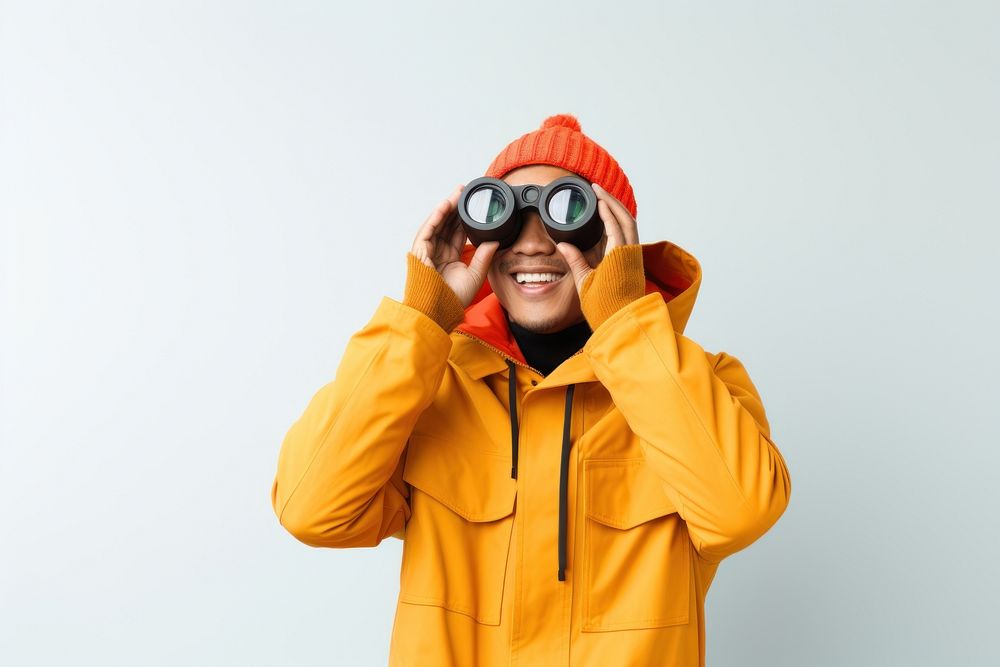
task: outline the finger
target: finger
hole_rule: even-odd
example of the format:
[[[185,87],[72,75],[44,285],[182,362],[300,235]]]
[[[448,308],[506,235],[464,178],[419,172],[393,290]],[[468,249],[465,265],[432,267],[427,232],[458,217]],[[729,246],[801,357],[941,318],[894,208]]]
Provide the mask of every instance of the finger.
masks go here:
[[[482,286],[482,282],[487,274],[494,255],[499,246],[499,241],[488,241],[480,244],[477,248],[470,260],[469,266],[469,270],[473,275],[478,285]]]
[[[441,200],[428,216],[416,235],[414,242],[414,249],[418,246],[426,247],[428,253],[433,243],[433,239],[436,235],[441,233],[442,226],[447,223],[463,187],[459,184],[448,198]]]
[[[594,188],[598,195],[599,199],[604,200],[614,214],[623,233],[624,244],[633,244],[638,243],[638,238],[637,225],[635,219],[624,205],[616,198],[605,190],[598,184],[594,183]]]
[[[461,220],[458,214],[457,203],[464,186],[459,185],[448,198],[448,208],[445,214],[445,219],[440,232],[441,236],[446,239],[450,239],[456,227],[461,227]]]
[[[623,206],[618,217],[622,228],[626,244],[639,244],[639,239],[637,225],[635,218]]]
[[[455,217],[456,221],[452,227],[449,239],[449,246],[456,252],[460,254],[467,238],[467,234],[464,225],[461,224],[457,215]]]
[[[574,279],[574,282],[578,290],[586,277],[593,269],[577,247],[569,243],[565,242],[557,243],[557,248],[561,253],[569,266]]]
[[[625,244],[625,238],[619,222],[608,204],[605,200],[601,199],[598,203],[598,211],[601,218],[605,224],[605,232],[609,240],[607,250]]]
[[[446,218],[450,205],[448,198],[440,201],[428,216],[418,232],[418,240],[426,240],[431,238]]]
[[[431,261],[430,258],[434,250],[434,243],[433,239],[435,232],[435,221],[433,213],[420,228],[415,237],[411,248],[411,252],[426,264]]]
[[[428,219],[432,217],[439,218],[443,220],[450,220],[453,214],[457,215],[457,202],[464,186],[458,184],[451,194],[439,203]]]
[[[440,203],[425,220],[418,230],[413,243],[414,253],[419,247],[425,254],[429,253],[433,244],[432,239],[434,235],[436,226],[439,224],[441,216],[439,212],[441,207]]]

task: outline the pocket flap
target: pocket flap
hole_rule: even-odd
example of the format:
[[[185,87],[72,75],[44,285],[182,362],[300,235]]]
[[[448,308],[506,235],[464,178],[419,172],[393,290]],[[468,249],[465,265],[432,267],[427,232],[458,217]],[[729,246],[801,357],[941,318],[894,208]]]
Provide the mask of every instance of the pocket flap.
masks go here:
[[[586,513],[589,518],[611,527],[625,529],[633,527],[655,518],[677,512],[676,507],[663,490],[663,483],[648,467],[643,458],[608,460],[584,460],[584,469],[586,489]]]
[[[435,499],[469,521],[479,522],[492,521],[510,515],[513,511],[516,492],[516,480],[511,477],[511,459],[474,447],[464,447],[436,437],[415,435],[410,438],[403,473],[403,480]]]

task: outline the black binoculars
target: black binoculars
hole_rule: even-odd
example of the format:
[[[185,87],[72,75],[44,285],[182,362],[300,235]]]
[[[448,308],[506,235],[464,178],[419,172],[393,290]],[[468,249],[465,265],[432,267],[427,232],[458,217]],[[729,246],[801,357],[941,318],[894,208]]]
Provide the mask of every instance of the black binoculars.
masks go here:
[[[596,245],[603,235],[604,225],[598,214],[597,198],[589,182],[577,176],[564,176],[543,186],[534,184],[510,185],[501,180],[488,177],[477,178],[467,184],[459,198],[457,209],[469,239],[474,246],[487,241],[499,241],[499,248],[509,247],[516,241],[522,226],[521,210],[530,209],[537,210],[548,234],[556,242],[569,242],[584,252]]]

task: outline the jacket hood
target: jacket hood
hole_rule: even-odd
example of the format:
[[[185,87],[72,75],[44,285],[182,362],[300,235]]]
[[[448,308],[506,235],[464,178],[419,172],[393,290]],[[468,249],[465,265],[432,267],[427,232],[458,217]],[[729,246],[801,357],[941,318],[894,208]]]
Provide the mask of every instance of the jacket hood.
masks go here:
[[[672,242],[666,240],[642,245],[646,294],[660,292],[667,305],[675,331],[683,333],[694,306],[701,283],[702,271],[700,263],[691,253]],[[465,318],[455,330],[479,339],[520,362],[527,364],[512,335],[499,300],[487,280],[465,311]],[[462,261],[468,265],[476,247],[467,243],[462,252]]]

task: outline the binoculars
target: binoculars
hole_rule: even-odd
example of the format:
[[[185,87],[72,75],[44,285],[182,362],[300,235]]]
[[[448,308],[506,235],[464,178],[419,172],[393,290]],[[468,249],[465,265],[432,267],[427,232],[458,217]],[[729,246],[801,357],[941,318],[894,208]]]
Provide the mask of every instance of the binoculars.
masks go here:
[[[522,225],[522,210],[537,210],[548,234],[554,242],[569,242],[584,252],[596,245],[603,235],[604,225],[598,214],[597,198],[589,182],[577,176],[564,176],[543,186],[534,184],[510,185],[501,180],[488,177],[477,178],[468,183],[458,199],[457,210],[469,239],[474,246],[487,241],[498,241],[501,249],[513,245],[519,235]]]

